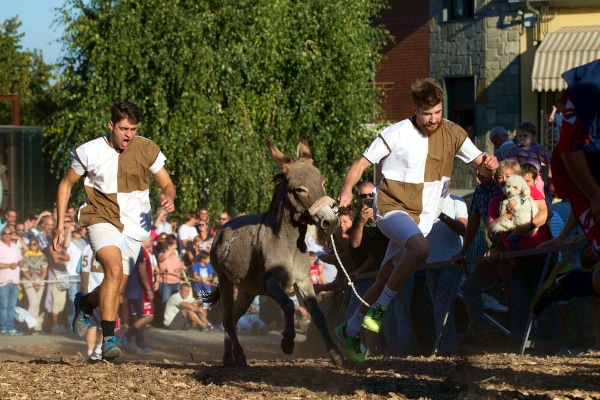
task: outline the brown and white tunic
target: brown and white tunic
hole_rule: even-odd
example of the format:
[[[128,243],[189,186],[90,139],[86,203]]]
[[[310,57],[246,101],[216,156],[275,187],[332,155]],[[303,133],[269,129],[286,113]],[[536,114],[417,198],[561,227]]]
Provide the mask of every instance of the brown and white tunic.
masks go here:
[[[73,153],[71,166],[76,173],[85,176],[84,184],[87,200],[80,210],[79,222],[83,227],[99,223],[109,223],[116,227],[123,235],[142,241],[148,238],[151,225],[151,208],[149,196],[149,188],[150,176],[158,172],[164,167],[166,158],[157,144],[146,138],[135,136],[124,151],[118,151],[109,145],[107,135],[85,143],[77,148]]]
[[[406,119],[384,129],[365,151],[362,156],[372,163],[381,163],[382,177],[377,194],[377,210],[379,218],[391,211],[402,211],[411,216],[425,236],[430,230],[435,218],[439,215],[440,199],[446,196],[455,156],[469,164],[482,153],[467,136],[466,131],[456,124],[448,120],[442,120],[439,129],[429,136],[420,131],[412,119]]]

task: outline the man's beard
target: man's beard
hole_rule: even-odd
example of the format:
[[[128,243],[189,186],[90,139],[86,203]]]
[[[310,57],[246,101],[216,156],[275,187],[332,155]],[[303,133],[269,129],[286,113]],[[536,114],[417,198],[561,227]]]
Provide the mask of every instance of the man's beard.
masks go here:
[[[443,122],[444,121],[440,119],[439,123],[438,123],[436,128],[433,130],[428,129],[429,125],[427,123],[418,125],[418,126],[421,131],[422,132],[428,135],[431,135],[438,131],[441,127]]]

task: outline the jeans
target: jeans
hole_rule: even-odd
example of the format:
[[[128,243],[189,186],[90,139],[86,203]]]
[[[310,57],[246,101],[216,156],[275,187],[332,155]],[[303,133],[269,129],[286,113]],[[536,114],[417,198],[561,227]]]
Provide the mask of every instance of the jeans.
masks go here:
[[[519,349],[524,336],[529,318],[529,306],[537,290],[541,276],[542,265],[529,265],[523,269],[519,267],[514,267],[510,269],[511,319],[511,327],[510,331],[511,343],[511,350]],[[546,332],[550,332],[552,340],[556,343],[559,335],[558,328],[558,312],[556,304],[554,303],[540,314],[536,320],[538,325],[544,325],[547,327]],[[530,339],[535,335],[532,331]]]
[[[75,296],[80,290],[80,275],[70,275],[70,280],[71,278],[72,283],[71,287],[67,291],[67,304],[69,312],[68,315],[67,320],[70,324],[72,322],[75,316],[74,300]]]
[[[484,312],[482,296],[482,289],[495,281],[503,281],[508,303],[510,304],[510,283],[509,275],[511,267],[505,264],[498,262],[494,263],[480,262],[464,282],[462,286],[463,300],[469,317],[470,329],[473,336],[487,335],[488,323],[484,316]]]
[[[18,285],[13,283],[8,283],[0,287],[0,326],[2,330],[11,330],[15,329],[14,321],[15,315],[15,308],[17,304],[18,296]]]
[[[442,338],[438,351],[442,354],[456,352],[458,346],[454,316],[454,307],[459,285],[455,285],[456,276],[461,273],[460,268],[450,265],[441,268],[426,271],[426,283],[433,302],[436,339],[442,332],[443,321],[446,311],[449,311],[447,321],[443,331]]]
[[[255,325],[257,325],[257,329],[260,331],[265,325],[265,324],[260,318],[257,314],[246,313],[238,320],[237,325],[237,330],[239,331],[252,332]]]
[[[180,286],[180,283],[168,284],[164,283],[160,283],[159,286],[159,291],[161,295],[162,302],[164,305],[168,301],[172,294],[178,291]]]
[[[393,298],[388,307],[382,322],[382,332],[384,336],[386,344],[386,348],[397,355],[406,355],[411,354],[413,349],[412,342],[412,333],[410,319],[410,313],[411,303],[415,282],[415,274],[413,273],[404,285],[399,293]]]

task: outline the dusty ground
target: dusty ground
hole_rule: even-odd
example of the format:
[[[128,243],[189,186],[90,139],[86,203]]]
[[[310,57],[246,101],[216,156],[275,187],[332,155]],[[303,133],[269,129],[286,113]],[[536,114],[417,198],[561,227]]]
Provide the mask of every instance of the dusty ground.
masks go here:
[[[47,335],[15,337],[2,337],[0,343],[0,398],[27,399],[90,399],[94,398],[145,399],[163,398],[240,399],[319,399],[326,398],[349,399],[402,398],[442,399],[562,399],[600,399],[600,355],[587,354],[571,358],[520,356],[503,353],[484,354],[450,358],[444,357],[372,358],[361,364],[349,364],[342,368],[335,368],[317,346],[307,342],[305,335],[299,335],[295,354],[286,357],[279,349],[280,336],[276,331],[264,336],[240,335],[251,366],[245,370],[221,367],[222,333],[174,332],[154,328],[147,331],[148,344],[155,351],[149,355],[127,354],[116,362],[89,364],[84,360],[85,344],[65,336]]]

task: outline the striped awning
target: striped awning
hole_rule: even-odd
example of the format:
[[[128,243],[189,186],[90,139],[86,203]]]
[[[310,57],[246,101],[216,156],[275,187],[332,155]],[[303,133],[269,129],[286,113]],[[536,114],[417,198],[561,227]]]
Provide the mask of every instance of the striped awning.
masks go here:
[[[534,91],[560,91],[566,89],[566,84],[560,75],[572,68],[579,66],[600,58],[600,26],[578,26],[576,27],[565,27],[546,35],[535,54],[532,76],[532,87]]]

